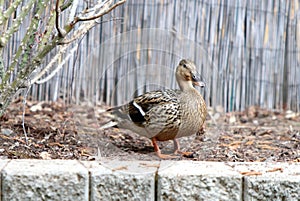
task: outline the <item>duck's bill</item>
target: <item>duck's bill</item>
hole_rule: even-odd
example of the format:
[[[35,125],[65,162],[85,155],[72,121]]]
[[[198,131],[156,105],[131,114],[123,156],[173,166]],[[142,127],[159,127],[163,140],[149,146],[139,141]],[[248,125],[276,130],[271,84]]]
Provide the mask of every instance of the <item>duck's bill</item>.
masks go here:
[[[193,73],[192,75],[192,79],[193,83],[194,86],[205,87],[205,83],[202,81],[200,80],[202,80],[200,74],[196,72],[197,73]]]
[[[205,83],[201,81],[197,81],[199,82],[193,82],[194,86],[198,86],[202,88],[203,87],[205,87]]]

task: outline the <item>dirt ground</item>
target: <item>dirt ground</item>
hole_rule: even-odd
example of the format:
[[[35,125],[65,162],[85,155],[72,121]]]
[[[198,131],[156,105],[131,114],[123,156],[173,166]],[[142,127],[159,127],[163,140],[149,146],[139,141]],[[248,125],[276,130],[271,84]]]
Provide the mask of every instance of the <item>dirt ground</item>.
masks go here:
[[[27,100],[24,113],[23,99],[20,99],[11,104],[5,115],[0,118],[0,159],[8,159],[34,158],[39,159],[68,159],[91,160],[111,159],[128,160],[160,160],[155,154],[150,140],[128,131],[115,128],[101,129],[99,128],[110,120],[103,112],[108,107],[98,106],[94,107],[87,104],[79,105],[66,105],[60,102],[37,102]],[[300,115],[291,111],[282,112],[270,111],[253,106],[242,112],[237,112],[222,114],[220,107],[218,112],[210,112],[205,125],[205,133],[179,139],[182,150],[195,153],[190,157],[179,156],[172,160],[229,161],[249,162],[254,161],[277,161],[300,162]],[[171,153],[173,149],[173,142],[159,142],[163,153]],[[29,140],[26,144],[22,118],[24,114],[24,127]]]

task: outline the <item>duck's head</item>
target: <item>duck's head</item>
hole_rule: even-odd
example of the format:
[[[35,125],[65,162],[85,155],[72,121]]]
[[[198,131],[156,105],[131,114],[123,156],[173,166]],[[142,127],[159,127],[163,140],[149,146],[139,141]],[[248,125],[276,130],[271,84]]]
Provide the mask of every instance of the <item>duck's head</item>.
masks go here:
[[[205,86],[205,83],[200,79],[201,77],[197,71],[195,64],[191,61],[186,59],[182,59],[177,67],[176,72],[176,78],[180,88],[183,91],[188,90],[194,88],[194,86],[198,86],[203,87]]]

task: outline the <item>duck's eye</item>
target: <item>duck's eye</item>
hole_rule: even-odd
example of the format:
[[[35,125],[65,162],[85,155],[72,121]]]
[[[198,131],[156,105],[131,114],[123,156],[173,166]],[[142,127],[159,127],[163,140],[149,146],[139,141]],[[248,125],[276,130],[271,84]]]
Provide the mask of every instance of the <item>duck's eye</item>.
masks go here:
[[[187,65],[185,64],[182,65],[184,66],[182,67],[187,68]]]

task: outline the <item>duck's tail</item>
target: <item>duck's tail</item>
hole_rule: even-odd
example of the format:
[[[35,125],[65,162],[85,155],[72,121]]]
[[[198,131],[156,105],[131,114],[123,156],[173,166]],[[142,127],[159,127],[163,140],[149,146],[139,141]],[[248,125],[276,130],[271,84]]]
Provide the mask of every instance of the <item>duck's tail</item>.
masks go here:
[[[120,118],[123,119],[127,119],[128,117],[128,115],[126,111],[126,107],[124,106],[116,106],[118,107],[113,107],[106,110],[105,113],[106,113],[105,116],[111,119],[111,120],[100,127],[100,129],[105,129],[117,126],[120,120]]]
[[[114,121],[109,121],[109,122],[103,125],[98,129],[102,130],[107,129],[118,125],[118,123]]]

